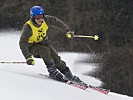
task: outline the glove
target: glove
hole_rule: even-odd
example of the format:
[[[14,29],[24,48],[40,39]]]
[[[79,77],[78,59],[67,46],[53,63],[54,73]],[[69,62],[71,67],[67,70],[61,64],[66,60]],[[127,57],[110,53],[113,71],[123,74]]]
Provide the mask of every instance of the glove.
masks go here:
[[[66,37],[69,38],[69,39],[74,37],[74,31],[69,31],[66,33]]]
[[[27,62],[28,65],[34,65],[35,63],[35,62],[31,56],[30,58],[28,58],[26,62]]]

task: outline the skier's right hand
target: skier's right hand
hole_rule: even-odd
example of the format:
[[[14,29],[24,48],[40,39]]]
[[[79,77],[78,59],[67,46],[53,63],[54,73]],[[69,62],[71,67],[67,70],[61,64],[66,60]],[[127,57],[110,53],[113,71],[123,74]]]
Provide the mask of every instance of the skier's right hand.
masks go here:
[[[31,57],[27,59],[26,62],[28,65],[34,65],[35,63],[34,59]]]

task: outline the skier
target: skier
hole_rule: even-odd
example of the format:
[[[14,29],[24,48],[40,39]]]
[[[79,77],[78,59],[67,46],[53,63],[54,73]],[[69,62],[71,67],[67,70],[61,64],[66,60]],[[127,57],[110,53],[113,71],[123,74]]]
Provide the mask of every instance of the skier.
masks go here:
[[[57,18],[49,15],[46,15],[44,9],[40,6],[33,6],[30,10],[30,20],[29,20],[25,23],[23,27],[22,32],[19,43],[21,51],[25,58],[28,65],[34,65],[35,63],[33,57],[38,58],[42,58],[46,66],[49,73],[49,76],[56,80],[64,82],[67,82],[67,80],[73,81],[86,86],[88,85],[86,84],[82,81],[77,76],[73,75],[69,68],[67,67],[65,62],[61,60],[57,53],[48,39],[48,37],[47,33],[50,25],[55,26],[65,32],[67,37],[70,38],[74,34],[70,29],[64,22]]]

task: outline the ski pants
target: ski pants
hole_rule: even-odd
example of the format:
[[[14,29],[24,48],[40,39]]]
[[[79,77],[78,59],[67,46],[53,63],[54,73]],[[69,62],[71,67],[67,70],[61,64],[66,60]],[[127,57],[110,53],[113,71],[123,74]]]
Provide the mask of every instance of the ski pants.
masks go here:
[[[53,46],[50,42],[48,42],[44,44],[39,43],[41,44],[37,44],[31,47],[30,50],[29,50],[32,55],[36,58],[42,58],[45,64],[47,65],[53,62],[54,62],[55,65],[58,70],[61,71],[65,70],[67,68],[66,63],[62,60],[61,59],[59,55],[57,53]]]

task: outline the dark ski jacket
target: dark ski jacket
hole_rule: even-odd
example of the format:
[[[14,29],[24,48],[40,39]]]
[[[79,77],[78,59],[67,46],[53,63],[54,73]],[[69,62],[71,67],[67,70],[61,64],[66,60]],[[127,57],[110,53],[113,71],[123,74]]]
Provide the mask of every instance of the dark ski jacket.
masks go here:
[[[37,43],[29,43],[28,41],[29,39],[32,35],[32,30],[29,24],[25,23],[23,26],[22,33],[21,31],[21,36],[19,41],[19,45],[22,52],[22,53],[26,59],[32,56],[32,54],[30,52],[30,48],[35,45],[38,44],[43,44],[41,45],[45,44],[46,41],[48,41],[48,36],[47,36],[42,40]],[[61,32],[66,32],[70,29],[69,28],[64,22],[59,19],[58,19],[55,17],[49,15],[45,15],[44,19],[48,27],[51,26],[53,26],[61,30],[63,31]],[[34,26],[36,26],[36,25],[33,21]]]

